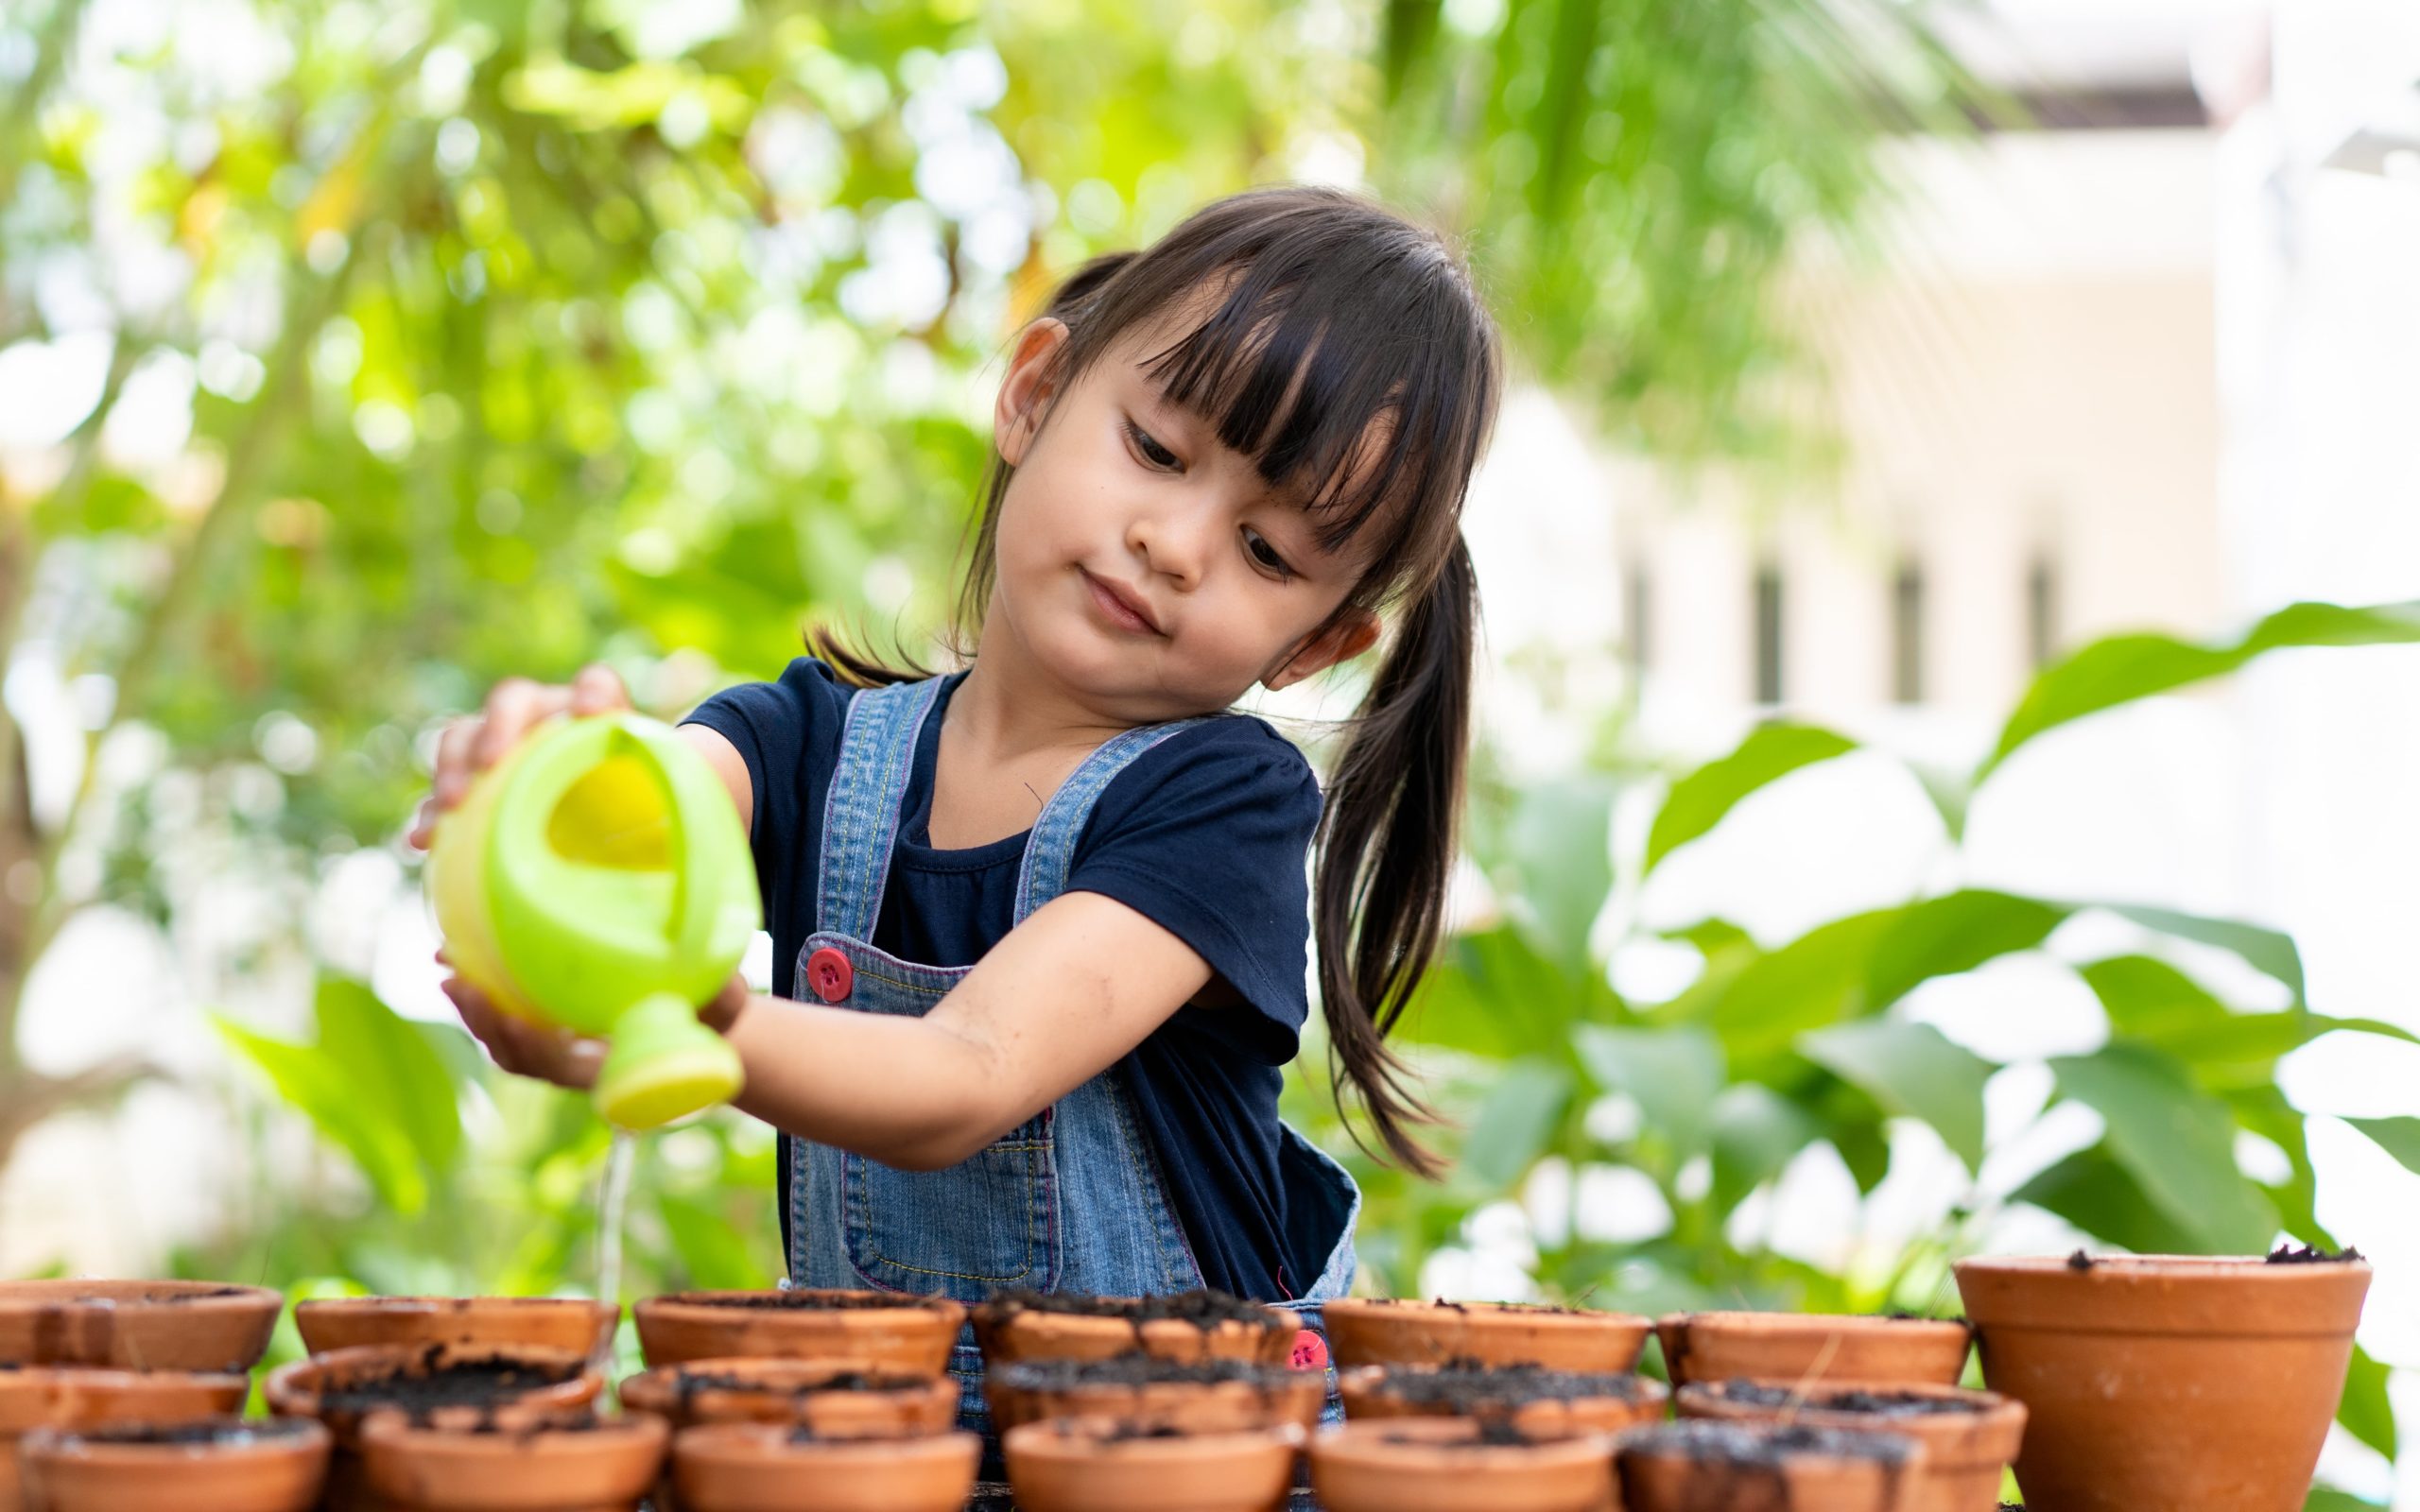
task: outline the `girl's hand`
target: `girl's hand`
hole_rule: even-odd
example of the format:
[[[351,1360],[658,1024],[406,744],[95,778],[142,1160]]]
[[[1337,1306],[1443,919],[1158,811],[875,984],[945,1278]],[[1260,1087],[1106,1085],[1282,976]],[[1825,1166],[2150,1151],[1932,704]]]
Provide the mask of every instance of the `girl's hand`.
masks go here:
[[[512,747],[533,726],[562,712],[581,715],[632,708],[627,692],[618,676],[601,663],[584,667],[570,685],[543,685],[526,679],[509,679],[493,688],[479,715],[451,722],[440,736],[430,797],[421,804],[406,841],[416,849],[427,850],[441,812],[458,805],[476,776]]]
[[[468,1030],[481,1042],[500,1068],[577,1091],[593,1087],[608,1047],[605,1041],[527,1022],[497,1007],[477,987],[458,975],[444,977],[440,987],[453,1003]],[[715,998],[698,1009],[700,1020],[719,1033],[730,1031],[749,999],[749,988],[743,977],[735,972]]]

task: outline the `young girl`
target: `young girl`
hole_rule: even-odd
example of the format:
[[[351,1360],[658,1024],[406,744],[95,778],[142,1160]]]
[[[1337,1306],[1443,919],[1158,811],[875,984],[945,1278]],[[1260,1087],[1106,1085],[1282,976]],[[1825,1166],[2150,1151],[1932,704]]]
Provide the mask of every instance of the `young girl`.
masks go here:
[[[1356,1091],[1391,1158],[1430,1173],[1407,1126],[1423,1115],[1382,1040],[1436,948],[1464,765],[1477,593],[1458,516],[1497,404],[1497,340],[1464,269],[1436,236],[1345,193],[1279,187],[1210,204],[1143,253],[1103,257],[1079,271],[1017,341],[994,407],[995,457],[958,612],[965,669],[942,678],[894,670],[817,636],[776,683],[735,687],[696,710],[683,731],[724,778],[750,832],[776,955],[772,997],[733,988],[700,1012],[737,1047],[747,1077],[738,1107],[782,1130],[782,1225],[791,1283],[981,1297],[1002,1286],[1136,1297],[1208,1285],[1302,1313],[1301,1364],[1324,1364],[1316,1304],[1349,1288],[1358,1194],[1343,1170],[1278,1119],[1280,1080],[1307,1016],[1305,936],[1314,920],[1334,1081]],[[612,674],[592,667],[569,689],[509,681],[444,738],[416,841],[483,767],[543,717],[626,705]],[[1394,623],[1323,799],[1304,756],[1265,722],[1225,712],[1254,684],[1279,690],[1371,650],[1386,612]],[[446,985],[465,1022],[507,1069],[579,1087],[594,1076],[597,1048],[503,1016],[458,978]],[[977,1358],[965,1347],[953,1363],[978,1415]],[[1316,899],[1306,897],[1305,855],[1317,840]]]

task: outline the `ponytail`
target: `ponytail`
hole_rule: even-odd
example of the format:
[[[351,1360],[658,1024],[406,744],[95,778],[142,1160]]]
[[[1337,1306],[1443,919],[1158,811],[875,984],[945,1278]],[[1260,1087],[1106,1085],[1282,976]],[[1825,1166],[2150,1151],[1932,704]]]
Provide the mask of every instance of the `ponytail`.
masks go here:
[[[1441,1174],[1439,1160],[1411,1137],[1410,1125],[1436,1122],[1409,1083],[1408,1068],[1384,1043],[1435,954],[1443,928],[1466,761],[1478,610],[1477,581],[1466,547],[1457,533],[1436,577],[1408,609],[1356,718],[1330,783],[1318,834],[1314,912],[1322,1005],[1331,1043],[1330,1082],[1340,1102],[1348,1084],[1358,1094],[1387,1158],[1426,1178]]]

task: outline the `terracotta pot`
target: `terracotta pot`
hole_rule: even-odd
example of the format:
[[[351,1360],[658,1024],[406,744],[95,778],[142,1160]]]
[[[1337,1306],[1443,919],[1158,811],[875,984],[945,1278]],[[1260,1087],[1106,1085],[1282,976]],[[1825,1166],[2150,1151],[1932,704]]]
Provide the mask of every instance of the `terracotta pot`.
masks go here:
[[[1601,1512],[1618,1505],[1613,1475],[1614,1435],[1592,1432],[1558,1437],[1530,1436],[1510,1428],[1463,1419],[1427,1418],[1353,1422],[1322,1433],[1309,1443],[1311,1483],[1325,1512]]]
[[[739,1357],[806,1359],[925,1375],[942,1373],[966,1316],[964,1306],[947,1298],[905,1297],[893,1293],[800,1290],[785,1291],[694,1291],[641,1299],[632,1308],[644,1357],[649,1366]]]
[[[254,1422],[224,1416],[169,1427],[156,1424],[85,1430],[42,1429],[26,1435],[21,1448],[27,1500],[49,1512],[308,1512],[320,1500],[331,1443],[324,1427],[309,1419],[279,1418]]]
[[[1324,1303],[1322,1310],[1338,1367],[1394,1364],[1440,1364],[1451,1360],[1471,1360],[1493,1365],[1532,1364],[1557,1369],[1616,1374],[1634,1369],[1650,1328],[1649,1319],[1632,1314],[1500,1303],[1349,1298]]]
[[[619,1396],[625,1410],[661,1417],[676,1430],[717,1422],[804,1423],[818,1438],[890,1438],[929,1435],[948,1432],[955,1423],[961,1390],[953,1379],[896,1372],[865,1373],[851,1366],[828,1362],[744,1359],[697,1361],[656,1368],[623,1380]]]
[[[378,1412],[361,1425],[359,1439],[364,1477],[372,1492],[396,1507],[449,1512],[630,1512],[654,1483],[671,1435],[666,1423],[654,1417],[599,1418],[584,1413],[532,1414],[510,1409],[490,1423],[469,1428],[419,1427],[400,1412]]]
[[[2031,1415],[2014,1472],[2035,1512],[2169,1512],[2222,1506],[2233,1512],[2290,1512],[2302,1506],[2323,1441],[2341,1397],[2371,1270],[2361,1262],[2271,1265],[2256,1259],[2133,1257],[2094,1260],[2083,1269],[2057,1258],[1967,1260],[1954,1266],[1967,1311],[1978,1327],[1986,1383],[2024,1403]]]
[[[1924,1467],[1924,1446],[1908,1436],[1870,1433],[1846,1434],[1806,1426],[1697,1421],[1672,1423],[1634,1433],[1623,1439],[1616,1453],[1621,1492],[1628,1512],[1906,1512]]]
[[[0,1512],[21,1512],[19,1442],[24,1435],[40,1428],[81,1429],[139,1422],[173,1424],[239,1412],[249,1390],[249,1378],[236,1373],[142,1372],[66,1366],[33,1366],[0,1370]]]
[[[1339,1381],[1346,1415],[1349,1420],[1447,1417],[1486,1418],[1510,1420],[1530,1436],[1547,1438],[1586,1432],[1614,1432],[1662,1419],[1669,1393],[1662,1383],[1633,1374],[1600,1375],[1542,1370],[1530,1366],[1362,1366],[1344,1372]]]
[[[2005,1468],[2017,1454],[2025,1431],[2026,1410],[2022,1403],[1994,1393],[1931,1385],[1824,1382],[1804,1389],[1795,1382],[1737,1382],[1690,1383],[1678,1394],[1678,1412],[1683,1418],[1796,1423],[1845,1432],[1880,1432],[1911,1437],[1925,1447],[1925,1465],[1907,1501],[1907,1512],[1996,1512]]]
[[[284,1297],[276,1291],[205,1281],[125,1280],[0,1281],[0,1364],[75,1365],[147,1370],[244,1371],[256,1365],[267,1348]]]
[[[314,1354],[372,1345],[474,1344],[478,1345],[527,1345],[596,1355],[609,1343],[621,1314],[618,1305],[582,1298],[531,1297],[372,1297],[299,1301],[295,1306],[295,1321],[306,1349]]]
[[[1156,1358],[1184,1363],[1207,1359],[1239,1360],[1275,1366],[1285,1364],[1302,1325],[1294,1314],[1215,1294],[1193,1293],[1175,1297],[1128,1298],[1057,1298],[1054,1305],[1039,1306],[1029,1297],[996,1297],[975,1308],[972,1323],[988,1369],[1020,1360],[1070,1359],[1099,1360],[1139,1350]],[[1213,1320],[1147,1315],[1150,1311],[1184,1306],[1190,1297],[1213,1297],[1212,1306],[1236,1314]],[[1060,1309],[1096,1303],[1104,1311],[1083,1312]]]
[[[578,1351],[526,1347],[434,1344],[422,1346],[368,1346],[333,1351],[279,1367],[268,1375],[263,1386],[271,1408],[281,1414],[317,1418],[330,1429],[339,1456],[355,1448],[363,1418],[381,1409],[427,1410],[439,1425],[466,1424],[499,1407],[576,1408],[592,1403],[604,1383]],[[458,1373],[467,1377],[441,1394],[426,1382]]]
[[[672,1479],[684,1512],[958,1512],[970,1496],[982,1442],[973,1434],[959,1432],[910,1439],[832,1441],[798,1438],[794,1430],[763,1424],[720,1424],[682,1431],[674,1440]]]
[[[1287,1499],[1305,1432],[1291,1422],[1239,1432],[1189,1434],[1168,1429],[1146,1429],[1107,1418],[1062,1418],[1026,1423],[1009,1431],[1002,1439],[1009,1481],[1019,1512],[1275,1512]]]
[[[1012,1361],[986,1373],[985,1392],[995,1432],[1051,1418],[1098,1418],[1146,1428],[1175,1426],[1193,1433],[1229,1433],[1291,1423],[1307,1432],[1316,1424],[1325,1400],[1325,1372],[1224,1360],[1182,1363],[1132,1354],[1102,1361]]]
[[[1708,1312],[1667,1315],[1655,1323],[1668,1375],[1676,1384],[1739,1378],[1792,1382],[1824,1380],[1956,1385],[1963,1369],[1972,1333],[1965,1323],[1953,1320],[1905,1319],[1865,1315],[1801,1314],[1750,1312]]]

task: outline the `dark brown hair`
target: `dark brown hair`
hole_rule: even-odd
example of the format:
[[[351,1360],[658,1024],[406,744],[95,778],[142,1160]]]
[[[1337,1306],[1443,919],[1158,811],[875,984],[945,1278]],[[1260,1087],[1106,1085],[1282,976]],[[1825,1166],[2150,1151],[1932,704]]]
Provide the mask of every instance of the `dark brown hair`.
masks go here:
[[[1350,193],[1290,185],[1239,194],[1203,207],[1145,251],[1110,254],[1082,266],[1055,294],[1043,315],[1069,327],[1051,380],[1061,393],[1122,339],[1198,302],[1210,308],[1195,328],[1147,361],[1171,402],[1196,414],[1274,487],[1294,487],[1308,500],[1322,548],[1362,547],[1368,564],[1340,610],[1396,610],[1397,624],[1335,764],[1315,844],[1314,919],[1335,1091],[1357,1092],[1387,1156],[1426,1176],[1438,1166],[1409,1130],[1429,1116],[1384,1041],[1438,949],[1463,787],[1478,610],[1476,581],[1459,526],[1467,484],[1494,422],[1502,378],[1497,335],[1461,261],[1437,234]],[[998,516],[1013,470],[994,453],[955,613],[954,649],[970,653],[995,574]],[[864,654],[819,629],[808,644],[847,679],[871,686],[925,675]]]

